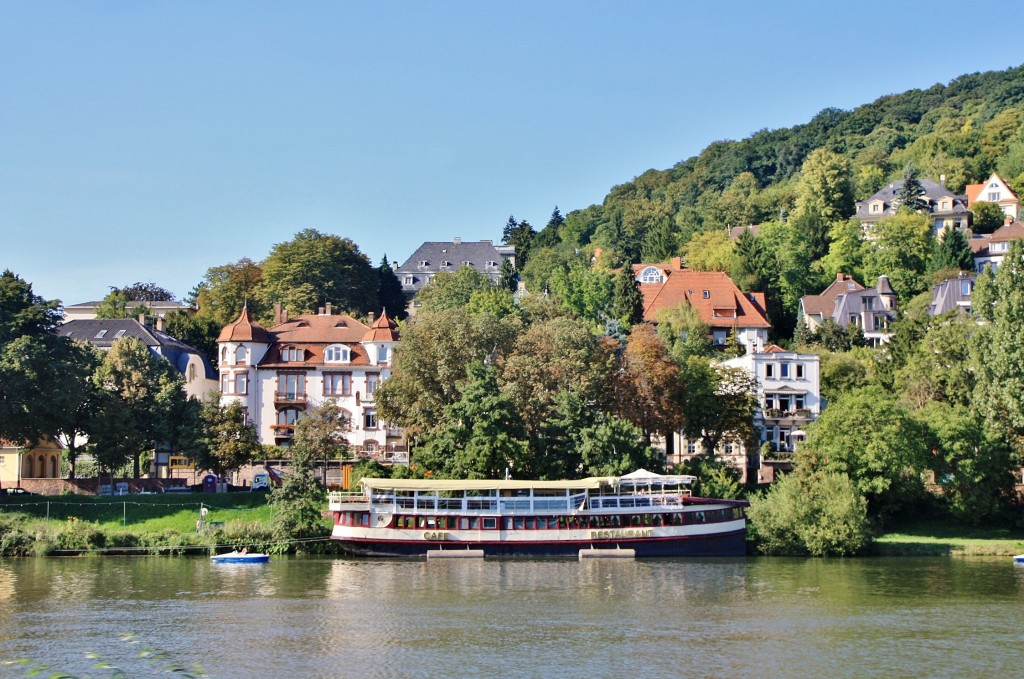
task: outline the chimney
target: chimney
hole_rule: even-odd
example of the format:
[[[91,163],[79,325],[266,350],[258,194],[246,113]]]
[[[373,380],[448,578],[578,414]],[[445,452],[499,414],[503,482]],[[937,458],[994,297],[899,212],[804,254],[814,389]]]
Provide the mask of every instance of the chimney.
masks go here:
[[[138,322],[141,324],[145,325],[146,321],[146,316],[144,313],[140,313],[138,317]]]
[[[399,269],[399,264],[397,260],[392,262],[392,269],[397,271],[398,267]]]
[[[457,245],[457,244],[461,244],[461,238],[459,237],[454,237],[453,239],[453,243]]]
[[[680,270],[683,269],[682,258],[677,256],[671,259],[671,263],[673,268]]]
[[[274,307],[275,314],[274,315],[274,325],[280,325],[282,322],[282,305],[279,301]]]
[[[842,281],[844,280],[844,274],[840,272],[841,273],[837,273],[837,275],[836,280],[841,282]]]
[[[157,331],[164,332],[165,330],[165,316],[158,315],[155,319],[155,326]]]
[[[941,173],[940,178],[940,185],[943,187],[947,186],[946,185],[946,175]]]
[[[330,302],[326,302],[325,305],[325,314],[328,316],[332,315],[332,305]]]
[[[286,307],[282,307],[281,322],[283,323],[287,323],[288,321],[288,311]]]
[[[1013,219],[1011,215],[1006,215],[1004,219],[1004,225],[1009,225],[1013,223]]]
[[[324,307],[320,306],[322,307],[318,307],[318,312],[316,313],[320,316],[323,316],[324,314]]]
[[[375,318],[375,313],[371,311],[371,312],[368,313],[368,325],[372,326],[374,322]]]

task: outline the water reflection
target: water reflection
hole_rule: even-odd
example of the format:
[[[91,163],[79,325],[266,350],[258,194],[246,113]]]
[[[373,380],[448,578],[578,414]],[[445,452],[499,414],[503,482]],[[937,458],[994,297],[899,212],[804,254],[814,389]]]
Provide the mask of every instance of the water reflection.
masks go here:
[[[89,650],[131,664],[133,656],[116,639],[129,631],[186,665],[196,661],[215,677],[461,676],[473,674],[606,677],[639,674],[709,676],[737,673],[776,676],[809,675],[842,677],[1017,673],[1019,609],[1024,600],[1024,571],[1001,559],[742,559],[535,561],[412,561],[282,558],[264,566],[220,564],[193,558],[85,558],[0,561],[0,649],[5,657],[32,657],[69,672],[92,673],[82,659]]]

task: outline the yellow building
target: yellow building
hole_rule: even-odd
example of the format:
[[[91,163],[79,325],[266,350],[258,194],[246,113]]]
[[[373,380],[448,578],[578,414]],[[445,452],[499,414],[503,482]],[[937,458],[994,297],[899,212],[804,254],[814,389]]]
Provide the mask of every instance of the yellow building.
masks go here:
[[[30,448],[28,448],[0,438],[0,487],[5,488],[19,487],[23,479],[44,479],[61,478],[61,459],[63,448],[54,440],[47,438]]]

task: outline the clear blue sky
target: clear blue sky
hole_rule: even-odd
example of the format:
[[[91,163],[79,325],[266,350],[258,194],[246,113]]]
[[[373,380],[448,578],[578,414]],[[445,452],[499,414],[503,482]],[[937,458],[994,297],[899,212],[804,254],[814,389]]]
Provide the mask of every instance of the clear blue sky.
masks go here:
[[[498,239],[509,213],[543,227],[556,203],[564,213],[601,201],[610,188],[652,168],[667,168],[715,141],[805,122],[824,107],[852,108],[886,94],[943,83],[964,73],[1004,69],[1024,62],[1016,28],[1024,24],[1024,4],[1001,3],[993,13],[999,24],[979,23],[976,5],[941,1],[913,7],[890,2],[515,2],[62,2],[2,0],[0,18],[0,268],[10,268],[33,284],[37,293],[72,304],[102,298],[110,286],[152,281],[183,297],[210,267],[265,254],[306,227],[350,237],[376,264],[383,254],[403,262],[424,240]]]

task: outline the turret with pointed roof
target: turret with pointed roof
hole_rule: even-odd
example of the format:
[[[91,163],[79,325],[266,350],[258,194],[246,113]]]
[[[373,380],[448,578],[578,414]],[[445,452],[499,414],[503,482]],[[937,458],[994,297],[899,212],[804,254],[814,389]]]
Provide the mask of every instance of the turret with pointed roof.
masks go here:
[[[239,317],[235,322],[224,327],[217,338],[217,342],[256,342],[269,344],[271,341],[267,330],[257,323],[253,322],[246,305],[242,311]]]

